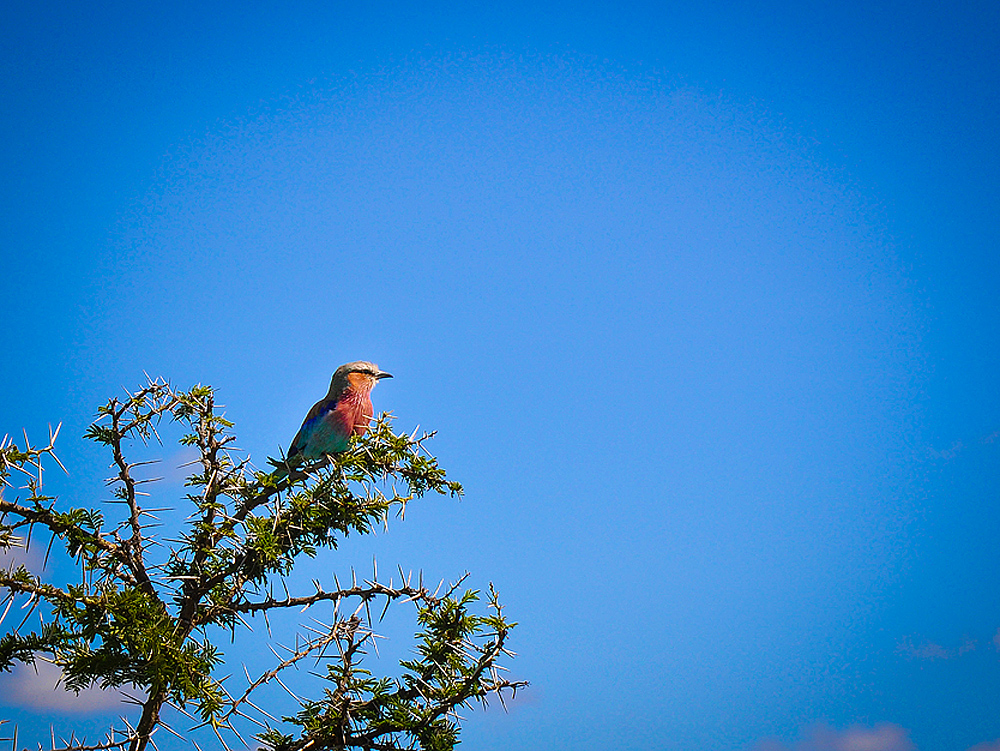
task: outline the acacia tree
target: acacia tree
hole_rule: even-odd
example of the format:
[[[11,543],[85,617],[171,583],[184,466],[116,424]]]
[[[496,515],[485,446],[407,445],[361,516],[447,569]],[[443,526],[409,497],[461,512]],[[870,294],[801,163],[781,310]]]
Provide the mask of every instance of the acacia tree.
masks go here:
[[[198,385],[184,392],[159,379],[102,406],[86,435],[110,452],[116,517],[108,519],[96,508],[62,508],[42,490],[42,467],[56,461],[53,435],[46,446],[19,445],[7,437],[0,445],[0,478],[11,496],[19,476],[24,497],[0,498],[0,548],[48,543],[47,557],[55,542],[82,568],[81,583],[57,587],[21,565],[0,573],[0,611],[6,616],[15,600],[41,616],[37,630],[26,629],[27,617],[0,638],[0,669],[44,658],[61,668],[66,687],[78,691],[91,685],[136,692],[136,716],[123,718],[96,744],[73,738],[53,747],[71,751],[114,749],[143,751],[160,728],[180,734],[164,722],[163,708],[171,705],[191,720],[190,727],[209,726],[225,749],[253,722],[259,742],[278,751],[341,749],[453,749],[459,738],[458,708],[516,692],[524,683],[501,676],[510,628],[491,584],[487,594],[460,589],[465,577],[441,593],[399,570],[400,581],[358,580],[296,594],[287,589],[296,562],[353,534],[369,534],[410,501],[431,492],[460,496],[462,487],[449,479],[423,446],[431,434],[403,436],[392,431],[390,415],[382,414],[362,439],[353,438],[349,450],[298,468],[271,459],[272,472],[258,471],[234,447],[233,425],[217,409],[212,388]],[[190,514],[177,538],[163,541],[153,533],[154,511],[136,469],[147,462],[130,461],[125,454],[134,441],[159,441],[164,422],[182,426],[180,442],[198,451],[183,503]],[[247,671],[241,690],[217,675],[225,665],[218,643],[246,632],[257,616],[270,633],[268,614],[331,602],[330,622],[306,625],[272,668],[254,677]],[[402,601],[414,604],[418,627],[412,659],[402,660],[396,676],[375,677],[364,662],[375,637],[373,616]],[[274,718],[254,700],[266,684],[285,685],[281,674],[308,659],[324,665],[326,686],[320,697],[299,700],[300,710],[294,717]]]

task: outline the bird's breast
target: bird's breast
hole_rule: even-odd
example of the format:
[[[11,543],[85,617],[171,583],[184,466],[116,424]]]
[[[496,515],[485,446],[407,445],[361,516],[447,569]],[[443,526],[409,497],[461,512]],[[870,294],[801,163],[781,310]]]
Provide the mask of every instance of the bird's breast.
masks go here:
[[[339,414],[340,421],[353,435],[363,436],[366,431],[373,412],[372,402],[368,393],[364,392],[352,392],[344,395],[338,402],[336,410]]]

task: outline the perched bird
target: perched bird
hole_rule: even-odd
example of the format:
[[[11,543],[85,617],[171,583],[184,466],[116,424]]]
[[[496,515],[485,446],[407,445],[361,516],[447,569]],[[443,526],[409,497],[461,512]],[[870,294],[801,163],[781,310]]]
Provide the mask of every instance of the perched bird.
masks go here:
[[[326,396],[312,407],[306,416],[288,451],[287,463],[293,465],[343,451],[347,448],[351,435],[363,436],[374,412],[369,392],[381,378],[392,378],[391,374],[381,371],[373,362],[357,361],[340,366],[333,374],[329,390]]]

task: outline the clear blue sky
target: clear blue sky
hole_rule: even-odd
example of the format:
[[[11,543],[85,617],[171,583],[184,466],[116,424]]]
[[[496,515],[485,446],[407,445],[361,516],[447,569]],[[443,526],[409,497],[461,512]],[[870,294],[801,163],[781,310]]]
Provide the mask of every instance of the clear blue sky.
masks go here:
[[[149,374],[216,385],[246,449],[259,461],[286,444],[339,363],[369,358],[397,376],[375,390],[376,408],[393,410],[403,427],[437,429],[436,454],[468,493],[462,503],[435,499],[416,505],[386,534],[320,556],[307,573],[322,579],[371,562],[496,584],[516,621],[514,675],[533,684],[509,711],[472,712],[463,735],[467,749],[963,750],[1000,739],[1000,390],[1000,251],[1000,7],[993,3],[198,3],[23,3],[0,10],[0,296],[5,347],[0,362],[0,431],[42,438],[47,424],[64,421],[60,455],[71,474],[52,481],[69,504],[99,504],[104,460],[79,439],[100,401]],[[97,727],[107,715],[18,690],[10,677],[0,683],[0,716],[18,719],[24,743],[58,729]],[[226,645],[234,662],[254,657]],[[180,489],[168,478],[162,501]]]

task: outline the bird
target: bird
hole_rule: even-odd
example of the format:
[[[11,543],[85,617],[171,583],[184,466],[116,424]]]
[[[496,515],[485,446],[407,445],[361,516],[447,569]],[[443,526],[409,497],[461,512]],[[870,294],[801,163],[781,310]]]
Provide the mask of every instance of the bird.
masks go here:
[[[394,377],[389,373],[381,371],[376,364],[365,361],[355,361],[340,366],[333,374],[328,393],[310,409],[289,448],[286,460],[290,467],[346,450],[352,435],[363,436],[373,415],[373,408],[370,395],[372,389],[380,379]]]

